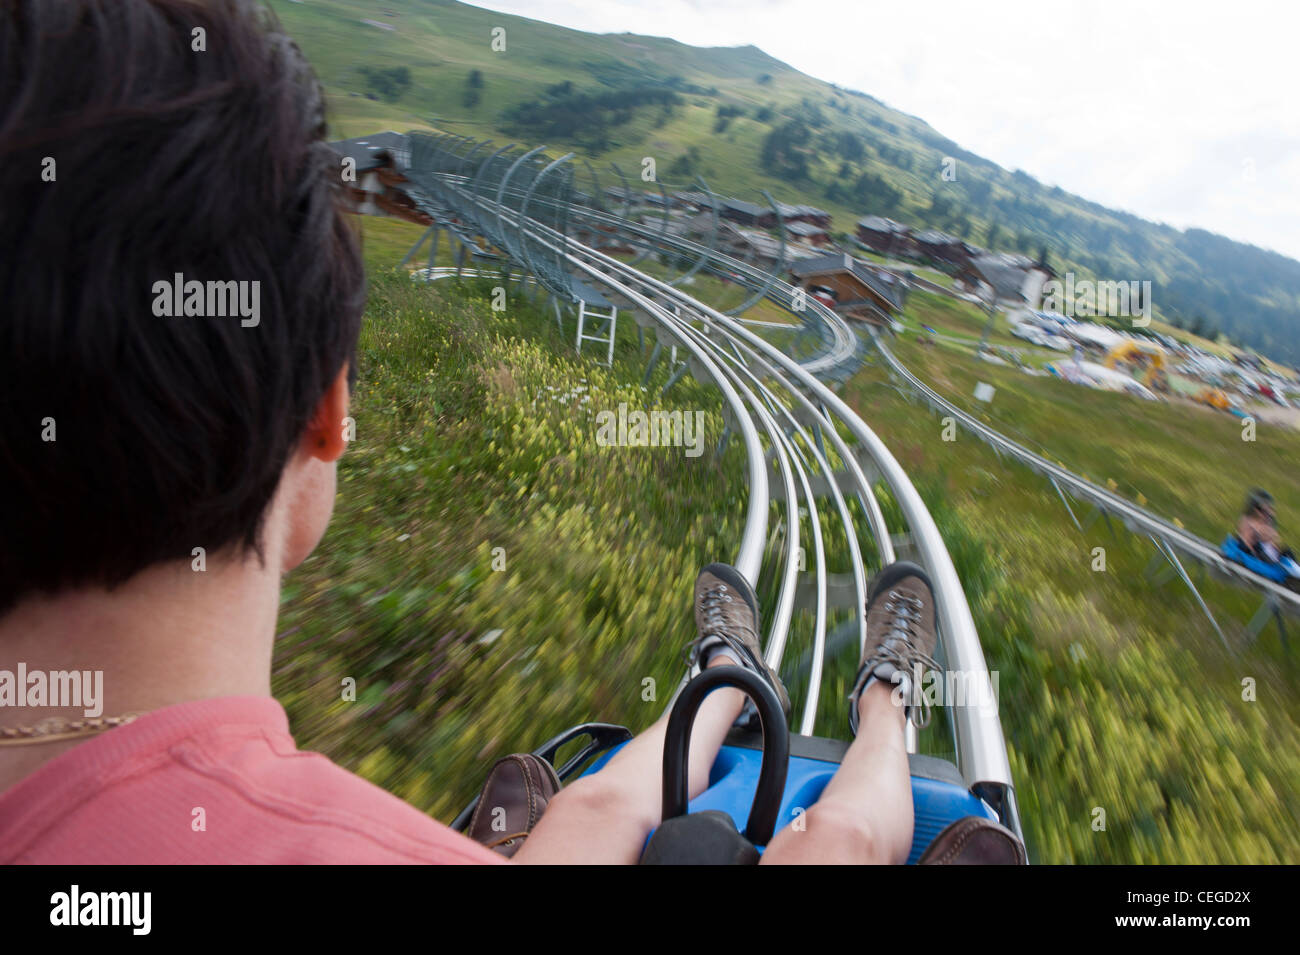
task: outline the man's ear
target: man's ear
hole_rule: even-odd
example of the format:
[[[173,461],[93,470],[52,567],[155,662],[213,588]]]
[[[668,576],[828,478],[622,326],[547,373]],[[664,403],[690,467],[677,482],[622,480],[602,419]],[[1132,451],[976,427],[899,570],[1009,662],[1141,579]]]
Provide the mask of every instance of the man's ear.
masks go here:
[[[343,454],[347,443],[344,439],[345,421],[349,404],[348,369],[346,364],[340,371],[318,404],[312,418],[304,432],[302,440],[302,450],[310,456],[327,463],[335,461]]]

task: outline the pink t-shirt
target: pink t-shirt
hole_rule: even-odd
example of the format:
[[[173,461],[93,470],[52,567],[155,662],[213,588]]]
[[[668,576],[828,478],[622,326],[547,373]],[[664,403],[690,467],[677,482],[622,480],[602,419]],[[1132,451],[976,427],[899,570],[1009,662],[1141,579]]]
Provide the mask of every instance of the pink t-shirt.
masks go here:
[[[492,864],[506,860],[382,789],[341,768],[320,754],[299,751],[290,735],[286,714],[278,702],[268,697],[229,697],[189,702],[157,710],[62,753],[0,795],[0,863],[73,864],[395,864]]]

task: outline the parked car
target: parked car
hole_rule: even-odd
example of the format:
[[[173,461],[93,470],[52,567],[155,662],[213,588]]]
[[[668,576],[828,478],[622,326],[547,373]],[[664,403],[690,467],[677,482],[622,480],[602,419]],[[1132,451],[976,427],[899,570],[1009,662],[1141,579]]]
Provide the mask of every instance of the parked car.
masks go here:
[[[1011,334],[1017,337],[1031,342],[1035,344],[1041,344],[1044,334],[1038,326],[1030,322],[1020,322],[1011,328]]]

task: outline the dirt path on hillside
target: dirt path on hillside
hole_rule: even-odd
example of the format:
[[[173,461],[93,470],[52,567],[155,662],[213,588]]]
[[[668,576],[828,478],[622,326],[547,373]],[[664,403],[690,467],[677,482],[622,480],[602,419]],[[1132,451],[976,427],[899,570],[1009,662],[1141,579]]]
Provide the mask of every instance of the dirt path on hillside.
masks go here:
[[[1244,410],[1259,421],[1271,424],[1279,424],[1300,431],[1300,409],[1294,408],[1285,408],[1274,405],[1255,405]]]

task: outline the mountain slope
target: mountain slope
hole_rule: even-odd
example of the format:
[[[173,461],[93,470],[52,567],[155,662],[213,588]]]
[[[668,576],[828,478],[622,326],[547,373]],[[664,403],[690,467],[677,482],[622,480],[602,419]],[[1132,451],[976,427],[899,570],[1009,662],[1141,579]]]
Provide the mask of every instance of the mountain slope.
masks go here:
[[[1178,325],[1230,336],[1279,360],[1300,364],[1300,262],[1198,229],[1183,231],[1094,203],[970,153],[922,122],[859,92],[844,90],[795,70],[754,47],[696,48],[665,38],[629,34],[596,35],[443,0],[272,0],[271,5],[306,51],[331,93],[339,135],[428,124],[477,137],[576,149],[604,168],[612,160],[631,178],[640,173],[644,157],[654,157],[661,182],[685,187],[699,174],[716,190],[753,198],[765,188],[784,201],[818,204],[835,214],[835,229],[852,233],[854,220],[867,213],[886,214],[917,226],[943,229],[987,247],[1036,255],[1044,248],[1057,271],[1110,280],[1150,280],[1157,316]],[[390,83],[375,72],[405,68],[407,81]],[[957,160],[957,182],[941,178],[946,156]],[[505,50],[493,50],[493,28],[504,28]]]

